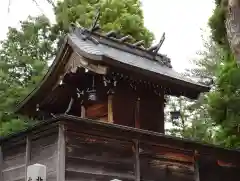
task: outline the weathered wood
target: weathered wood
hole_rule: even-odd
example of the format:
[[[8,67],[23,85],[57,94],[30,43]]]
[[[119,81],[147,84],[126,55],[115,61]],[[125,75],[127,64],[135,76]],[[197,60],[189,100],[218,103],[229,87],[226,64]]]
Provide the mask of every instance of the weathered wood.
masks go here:
[[[20,141],[15,143],[19,143],[14,146],[13,146],[11,142],[10,145],[7,143],[4,144],[2,148],[3,154],[3,163],[1,164],[2,170],[2,176],[3,181],[16,180],[20,180],[25,178],[25,157],[26,145],[26,141],[25,139],[25,144],[21,141],[23,140],[19,140]]]
[[[99,166],[103,167],[107,169],[115,169],[121,171],[119,172],[128,173],[133,173],[134,172],[132,163],[130,162],[123,162],[119,159],[113,160],[109,160],[108,158],[100,156],[95,156],[89,157],[87,156],[83,157],[79,157],[67,156],[66,159],[67,165],[71,165],[71,164],[75,165],[79,163],[80,163],[85,166],[92,166],[99,167]]]
[[[130,180],[134,179],[134,159],[133,155],[132,150],[133,143],[131,142],[100,136],[96,136],[85,134],[77,133],[79,134],[72,134],[72,132],[66,132],[67,140],[66,145],[67,149],[66,154],[66,167],[67,175],[66,180],[71,180],[74,174],[77,176],[72,179],[81,179],[92,180],[90,179],[99,180],[107,180],[117,178],[121,180]]]
[[[52,132],[48,134],[43,134],[39,137],[38,138],[34,138],[34,135],[32,138],[32,149],[34,150],[36,148],[41,147],[45,147],[50,145],[57,144],[58,137],[58,133],[56,132]]]
[[[138,140],[134,140],[134,147],[135,155],[134,153],[135,157],[135,181],[140,181],[140,162],[139,158],[140,160],[139,155],[139,142]]]
[[[148,143],[144,142],[146,143],[141,142],[140,145],[142,151],[141,154],[164,160],[164,159],[171,160],[175,162],[186,164],[190,164],[192,165],[194,161],[194,155],[193,151],[189,150],[180,150],[176,148],[175,149],[170,147],[167,146],[169,145],[155,145]]]
[[[31,157],[30,159],[31,154],[30,156],[31,152],[31,143],[30,136],[27,136],[26,139],[26,148],[25,163],[25,178],[27,178],[27,169],[30,164],[30,161]]]
[[[3,154],[1,144],[0,146],[0,180],[3,180],[3,171],[2,173],[3,167]]]
[[[57,155],[57,144],[52,144],[54,145],[43,146],[45,147],[38,146],[40,147],[33,147],[35,148],[31,150],[31,164],[33,164],[41,160],[45,160],[45,159],[53,157]]]
[[[55,179],[49,179],[52,180],[56,180],[57,176],[56,173],[58,162],[57,149],[58,151],[58,135],[55,130],[55,128],[52,130],[48,130],[47,132],[39,133],[37,135],[31,135],[31,149],[30,164],[34,164],[37,163],[45,165],[47,168],[47,179],[49,174]]]
[[[58,155],[57,172],[57,181],[65,181],[65,138],[64,129],[64,125],[59,125],[59,129],[58,142]]]
[[[195,151],[194,158],[194,167],[195,179],[193,180],[197,181],[200,181],[199,168],[199,163],[198,158],[197,151]]]
[[[114,164],[108,163],[107,161],[103,162],[97,162],[93,160],[87,160],[71,159],[67,159],[68,164],[66,166],[66,170],[74,172],[73,171],[80,173],[90,173],[98,175],[106,175],[120,177],[120,176],[126,178],[134,178],[134,173],[131,168],[130,170],[124,167],[126,165]]]
[[[101,153],[110,153],[115,156],[113,156],[113,157],[121,155],[128,158],[132,156],[132,150],[131,152],[132,144],[132,143],[127,141],[104,137],[102,136],[96,136],[85,134],[76,134],[72,132],[67,132],[66,134],[67,138],[66,143],[67,141],[67,147],[70,149],[72,148],[78,150],[76,154],[82,154]],[[75,151],[73,150],[69,150],[71,155],[71,151]]]
[[[109,123],[113,123],[113,95],[111,94],[109,95],[108,96],[108,121]]]
[[[130,88],[129,84],[118,83],[117,86],[117,87],[114,93],[113,100],[113,119],[115,124],[123,125],[128,126],[134,127],[135,122],[134,118],[136,102],[137,97],[136,96],[134,91]]]
[[[86,110],[84,106],[85,105],[81,105],[81,118],[85,118],[86,116]]]
[[[56,172],[50,172],[48,173],[47,174],[47,181],[56,181],[57,180],[57,176]]]
[[[7,156],[3,163],[2,165],[2,169],[7,169],[15,165],[24,165],[25,163],[25,153],[21,154],[16,155],[16,157],[12,157],[8,159]]]
[[[32,131],[31,134],[31,140],[33,140],[33,141],[43,137],[47,137],[53,135],[57,135],[58,131],[58,127],[56,123],[53,123],[49,125],[45,125],[41,127],[38,129]]]
[[[71,172],[72,175],[77,175],[75,176],[79,179],[77,180],[81,180],[81,178],[88,177],[92,179],[94,179],[98,180],[98,178],[106,180],[118,179],[121,180],[134,180],[134,175],[118,173],[116,172],[109,172],[97,171],[97,172],[90,168],[89,169],[75,168],[67,168],[66,170],[67,172]]]
[[[172,149],[165,146],[167,145],[154,145],[147,143],[141,143],[140,146],[141,152],[140,157],[140,161],[141,175],[144,181],[145,180],[179,180],[188,181],[186,180],[192,181],[194,178],[194,169],[193,152],[189,152],[187,151],[184,153],[183,151],[176,149]]]
[[[135,115],[135,126],[136,128],[140,128],[140,111],[139,113],[140,109],[140,98],[138,98],[136,102]]]
[[[25,165],[22,165],[18,167],[14,167],[11,169],[5,169],[3,172],[3,181],[10,181],[20,179],[25,178]]]
[[[152,131],[157,132],[164,133],[164,101],[163,94],[162,92],[162,96],[159,97],[159,96],[149,93],[150,90],[147,91],[143,89],[141,93],[138,93],[142,95],[140,97],[141,99],[139,109],[140,109],[139,114],[140,112],[140,123],[141,127],[139,128]]]

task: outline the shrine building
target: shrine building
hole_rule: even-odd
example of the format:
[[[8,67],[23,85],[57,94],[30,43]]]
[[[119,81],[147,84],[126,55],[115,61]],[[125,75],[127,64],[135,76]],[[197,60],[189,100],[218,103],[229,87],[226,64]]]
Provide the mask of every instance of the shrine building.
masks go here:
[[[240,169],[240,155],[238,151],[225,149],[188,140],[165,135],[165,126],[164,109],[166,102],[166,96],[184,96],[191,99],[197,99],[200,94],[209,91],[209,87],[196,82],[183,76],[172,69],[170,58],[158,53],[162,42],[149,48],[144,48],[144,41],[132,42],[131,36],[123,36],[113,31],[104,34],[98,31],[96,27],[90,30],[80,27],[74,27],[70,33],[65,36],[54,60],[47,73],[39,84],[17,107],[17,113],[39,121],[36,125],[24,131],[0,139],[0,181],[25,181],[27,166],[37,163],[47,166],[47,181],[156,181],[160,180],[173,181],[236,181],[240,179],[239,173]]]

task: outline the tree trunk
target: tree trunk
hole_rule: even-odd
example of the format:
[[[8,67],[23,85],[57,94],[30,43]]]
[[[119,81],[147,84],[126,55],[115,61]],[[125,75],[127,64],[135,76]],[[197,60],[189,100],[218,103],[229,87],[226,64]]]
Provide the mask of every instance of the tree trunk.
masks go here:
[[[240,0],[228,0],[228,9],[226,17],[226,23],[227,35],[230,46],[234,54],[238,65],[240,65]]]

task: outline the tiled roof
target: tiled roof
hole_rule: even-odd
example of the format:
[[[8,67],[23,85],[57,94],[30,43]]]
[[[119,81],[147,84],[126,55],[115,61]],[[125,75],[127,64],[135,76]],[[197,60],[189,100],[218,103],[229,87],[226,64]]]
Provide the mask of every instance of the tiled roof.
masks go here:
[[[77,28],[65,37],[65,40],[56,57],[52,65],[41,82],[17,107],[16,112],[22,113],[27,112],[35,112],[35,106],[40,102],[52,91],[59,80],[59,76],[64,75],[65,67],[69,61],[69,57],[73,51],[81,56],[91,60],[110,65],[132,71],[138,74],[142,74],[147,80],[151,81],[154,79],[155,83],[165,86],[166,88],[170,90],[169,94],[178,96],[182,95],[195,100],[201,92],[205,92],[209,90],[209,87],[198,83],[186,78],[172,69],[171,63],[169,58],[154,51],[157,50],[157,46],[148,48],[141,47],[141,42],[131,44],[124,41],[124,37],[119,39],[111,37],[93,32]]]
[[[183,76],[183,75],[173,70],[171,66],[170,59],[163,55],[158,54],[154,55],[142,48],[137,47],[130,44],[120,42],[115,38],[111,38],[94,33],[95,34],[89,34],[89,38],[82,37],[81,31],[79,30],[69,35],[69,39],[72,45],[81,51],[82,56],[86,55],[85,56],[89,58],[94,58],[94,56],[96,60],[102,60],[105,56],[112,59],[127,66],[135,67],[155,74],[169,78],[172,80],[180,81],[187,84],[193,84],[200,87],[206,91],[210,88],[204,85],[203,85]]]

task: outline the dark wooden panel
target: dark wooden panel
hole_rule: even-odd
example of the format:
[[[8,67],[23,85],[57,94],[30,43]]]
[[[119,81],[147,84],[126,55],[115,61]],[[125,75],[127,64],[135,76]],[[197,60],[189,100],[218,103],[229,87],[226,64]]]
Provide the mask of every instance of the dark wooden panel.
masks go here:
[[[66,151],[65,132],[64,125],[59,125],[58,144],[57,162],[57,181],[65,181],[65,169],[66,161],[65,163],[66,159],[66,153],[65,155]]]
[[[36,148],[32,149],[31,156],[31,164],[34,163],[35,163],[40,160],[47,159],[45,158],[50,158],[56,155],[57,153],[57,144],[52,144],[54,145],[51,145],[43,147],[34,147]]]
[[[175,162],[171,161],[163,161],[163,160],[150,157],[147,157],[145,154],[144,156],[140,156],[140,162],[141,174],[141,178],[145,180],[177,180],[179,179],[183,181],[186,180],[194,180],[194,170],[189,170],[189,167],[187,166],[176,164]]]
[[[83,158],[69,157],[68,157],[66,161],[67,168],[70,168],[74,169],[79,167],[79,164],[82,164],[81,169],[86,170],[97,170],[100,172],[104,172],[108,173],[118,171],[118,173],[125,173],[129,175],[133,175],[134,173],[132,164],[124,164],[120,162],[108,162],[108,160],[104,160],[96,159],[97,160]]]
[[[173,145],[155,145],[148,143],[141,142],[140,146],[141,152],[142,155],[146,154],[147,155],[151,155],[157,158],[172,160],[179,163],[188,164],[193,165],[194,159],[194,155],[193,151],[185,150],[181,150],[177,148],[174,148]]]
[[[26,146],[25,161],[25,177],[27,177],[27,169],[30,164],[30,158],[31,154],[30,156],[31,152],[31,140],[29,134],[26,138]]]
[[[11,169],[5,169],[3,172],[3,180],[6,181],[11,181],[24,178],[25,176],[25,165],[20,166],[22,167],[15,167]]]
[[[51,133],[47,135],[45,135],[36,139],[32,139],[31,148],[33,151],[36,147],[38,149],[40,147],[44,147],[49,145],[56,144],[58,139],[58,135],[55,131],[54,133]]]
[[[163,92],[161,97],[160,97],[148,92],[147,93],[145,89],[145,92],[142,92],[140,102],[140,111],[139,109],[140,117],[140,128],[143,129],[157,132],[164,133],[164,101],[163,94],[164,96]]]
[[[99,137],[84,135],[78,137],[74,137],[70,135],[72,134],[67,133],[67,156],[74,157],[103,161],[105,160],[110,162],[129,163],[133,164],[133,162],[132,143],[130,142],[123,141],[107,138]]]
[[[11,144],[4,144],[3,151],[3,158],[2,169],[3,180],[6,181],[21,180],[25,178],[25,160],[26,144],[23,143],[23,142],[20,144],[18,144],[13,147]]]
[[[50,132],[49,134],[41,133],[39,133],[45,136],[36,137],[38,138],[31,141],[31,149],[30,160],[30,164],[34,164],[37,163],[45,165],[47,168],[47,173],[51,175],[51,178],[53,177],[54,179],[49,179],[52,180],[56,180],[57,160],[57,154],[58,146],[57,142],[58,134],[57,134],[54,132]]]
[[[159,145],[141,144],[140,145],[140,163],[141,175],[141,179],[146,180],[151,180],[155,181],[159,180],[182,181],[190,181],[194,180],[194,170],[193,155],[192,155],[188,152],[184,153],[183,151],[176,150]]]
[[[113,96],[113,120],[115,124],[117,124],[134,127],[135,122],[134,118],[136,102],[137,101],[136,92],[134,93],[132,89],[128,86],[130,85],[120,85],[122,84],[118,85],[115,93]]]
[[[48,172],[47,175],[47,181],[56,181],[57,179],[57,173],[55,172]]]
[[[68,180],[74,180],[78,179],[83,180],[108,180],[112,178],[117,178],[123,180],[131,180],[135,178],[134,173],[134,160],[132,148],[133,144],[134,143],[115,139],[97,136],[93,136],[79,133],[78,137],[72,135],[71,133],[67,132],[66,151],[66,169],[67,173],[66,178]]]
[[[22,143],[24,144],[17,144],[12,147],[12,146],[10,147],[6,144],[4,144],[2,149],[3,151],[3,157],[4,161],[6,159],[10,159],[16,157],[18,155],[23,154],[24,156],[26,149],[26,143]]]
[[[25,155],[23,152],[22,154],[18,154],[14,157],[9,157],[11,158],[5,157],[2,168],[5,169],[16,166],[20,165],[24,165],[25,163]]]
[[[124,181],[133,181],[134,179],[134,177],[129,177],[128,175],[120,174],[110,174],[98,173],[94,173],[90,171],[91,172],[81,172],[74,170],[69,170],[71,169],[67,170],[66,171],[66,180],[71,181],[80,181],[78,180],[85,181],[110,181],[114,179],[118,179]]]
[[[199,162],[200,181],[210,181],[208,180],[215,181],[235,181],[240,180],[240,168],[234,167],[227,167],[229,166],[223,167],[218,165],[216,161],[210,157],[200,157]]]

